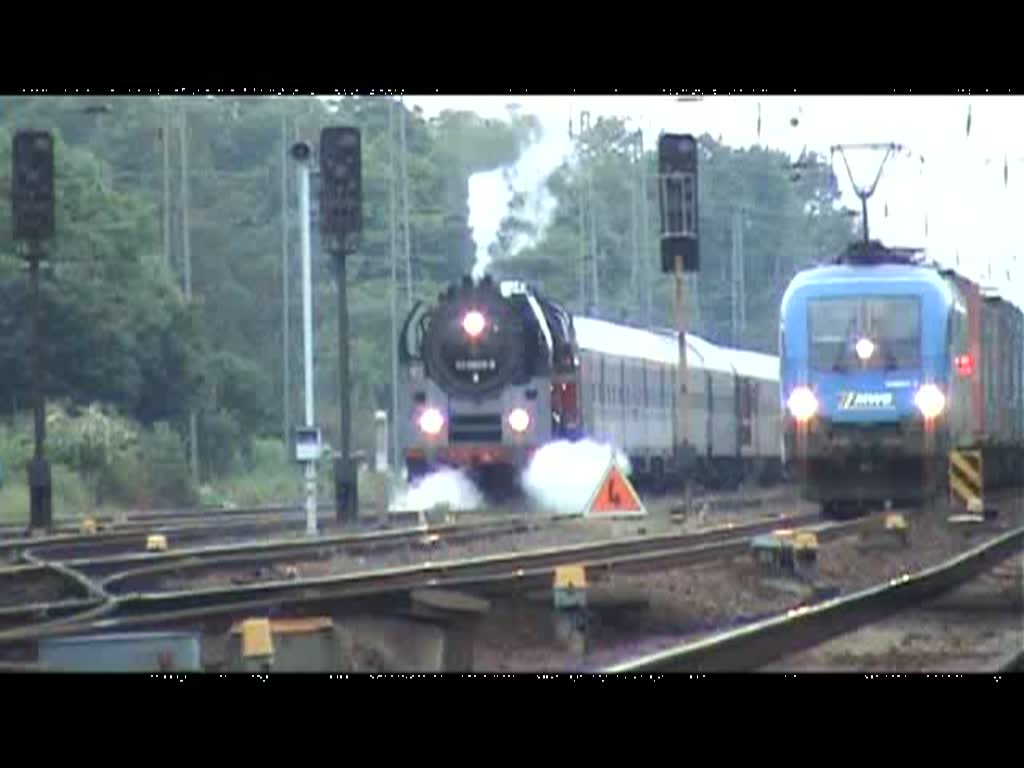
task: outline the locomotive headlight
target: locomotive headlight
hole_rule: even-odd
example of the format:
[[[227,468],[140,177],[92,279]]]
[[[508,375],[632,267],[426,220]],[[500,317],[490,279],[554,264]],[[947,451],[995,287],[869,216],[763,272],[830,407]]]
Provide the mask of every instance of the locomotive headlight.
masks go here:
[[[515,408],[508,414],[508,424],[513,431],[522,433],[526,431],[530,424],[530,417],[528,412],[522,408]]]
[[[799,422],[805,422],[814,416],[818,408],[818,402],[813,392],[808,388],[804,386],[800,386],[793,389],[787,401],[787,406],[794,418]]]
[[[858,357],[861,361],[865,361],[871,358],[875,350],[875,344],[868,338],[865,337],[858,340],[855,345],[855,351]]]
[[[921,386],[916,393],[914,397],[914,403],[924,417],[929,420],[934,419],[942,413],[945,407],[946,399],[941,390],[936,385],[928,383]]]
[[[439,434],[444,424],[444,417],[438,409],[434,408],[426,408],[420,415],[418,422],[420,430],[425,434],[433,436]]]
[[[463,329],[467,335],[473,338],[480,336],[486,325],[486,320],[483,314],[476,310],[471,310],[462,318],[462,325]]]

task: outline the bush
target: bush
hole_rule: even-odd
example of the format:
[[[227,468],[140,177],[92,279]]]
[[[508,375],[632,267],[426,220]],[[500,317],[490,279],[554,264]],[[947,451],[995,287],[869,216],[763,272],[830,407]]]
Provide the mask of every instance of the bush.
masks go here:
[[[114,493],[121,501],[136,495],[138,480],[132,480],[131,470],[139,465],[138,426],[114,411],[96,404],[84,409],[55,405],[48,408],[47,419],[48,438],[47,451],[54,462],[63,464],[79,474],[91,490],[96,504],[101,504],[107,494]]]
[[[223,503],[245,506],[297,501],[302,493],[302,481],[300,471],[294,462],[288,461],[285,447],[279,439],[256,439],[252,441],[250,466],[243,472],[238,472],[212,480],[206,490],[207,498]]]
[[[20,429],[0,425],[0,461],[3,465],[3,471],[5,483],[12,483],[18,474],[24,474],[29,460],[33,452],[33,445],[31,433]]]
[[[237,420],[227,411],[220,409],[203,415],[201,437],[203,450],[200,455],[204,457],[208,477],[222,477],[240,469],[239,447],[242,443],[242,432]]]
[[[148,474],[144,468],[141,456],[136,453],[123,457],[120,461],[116,462],[101,476],[98,497],[118,507],[129,507],[142,508],[148,504]]]
[[[51,464],[53,514],[55,519],[81,517],[94,509],[91,491],[79,475],[63,464]],[[10,523],[28,524],[30,515],[30,504],[26,473],[22,472],[12,476],[8,475],[7,481],[0,490],[0,520]]]
[[[81,476],[71,468],[59,463],[54,463],[51,468],[53,517],[81,517],[95,511],[95,506],[93,492]]]
[[[184,443],[178,434],[165,422],[158,422],[142,436],[142,461],[145,467],[148,480],[149,505],[188,506],[194,504],[196,496],[191,480]]]
[[[24,477],[19,481],[8,473],[8,479],[0,490],[0,521],[7,523],[28,523],[30,502],[27,481]]]

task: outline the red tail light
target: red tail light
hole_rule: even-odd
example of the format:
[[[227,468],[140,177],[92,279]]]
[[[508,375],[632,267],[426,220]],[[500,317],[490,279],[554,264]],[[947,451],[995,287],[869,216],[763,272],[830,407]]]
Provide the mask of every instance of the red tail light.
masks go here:
[[[561,383],[556,385],[560,390],[560,411],[563,423],[567,425],[574,425],[578,418],[578,408],[576,384],[570,381]]]
[[[955,366],[959,375],[964,377],[972,375],[974,370],[974,364],[973,357],[969,354],[964,354],[955,356]]]

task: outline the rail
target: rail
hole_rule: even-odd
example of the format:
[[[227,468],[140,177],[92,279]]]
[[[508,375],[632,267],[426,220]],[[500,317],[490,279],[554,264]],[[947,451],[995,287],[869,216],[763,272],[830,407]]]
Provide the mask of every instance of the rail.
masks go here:
[[[114,596],[115,614],[101,620],[72,627],[78,631],[91,631],[192,622],[203,618],[282,608],[287,605],[342,604],[351,607],[396,606],[414,589],[446,586],[489,592],[496,590],[502,592],[548,587],[555,567],[580,562],[593,571],[652,569],[656,567],[694,565],[740,555],[749,550],[750,536],[777,528],[780,520],[768,520],[744,526],[725,526],[696,533],[635,538],[457,560],[298,580],[269,582],[243,587],[221,587],[171,592],[145,592]],[[849,535],[874,522],[871,517],[851,522],[822,524],[816,527],[821,540]],[[0,642],[19,642],[51,634],[50,629],[31,626],[0,632]],[[63,632],[72,629],[65,622]]]
[[[905,575],[886,584],[812,606],[791,611],[784,615],[698,641],[622,663],[603,670],[608,673],[751,671],[783,657],[809,648],[927,601],[962,584],[998,563],[1024,549],[1024,526],[1001,535],[938,566],[926,569],[915,575]]]

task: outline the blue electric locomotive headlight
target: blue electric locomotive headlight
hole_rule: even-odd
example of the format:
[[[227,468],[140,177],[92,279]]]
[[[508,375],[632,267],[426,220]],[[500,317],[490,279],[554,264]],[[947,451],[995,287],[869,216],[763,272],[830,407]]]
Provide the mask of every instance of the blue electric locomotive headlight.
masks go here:
[[[811,419],[817,412],[819,405],[817,398],[809,388],[804,386],[798,386],[792,390],[787,401],[787,406],[790,412],[796,421],[803,423]]]
[[[945,396],[939,387],[934,384],[929,383],[921,386],[914,396],[914,403],[925,419],[931,420],[939,416],[944,411],[946,403]]]

